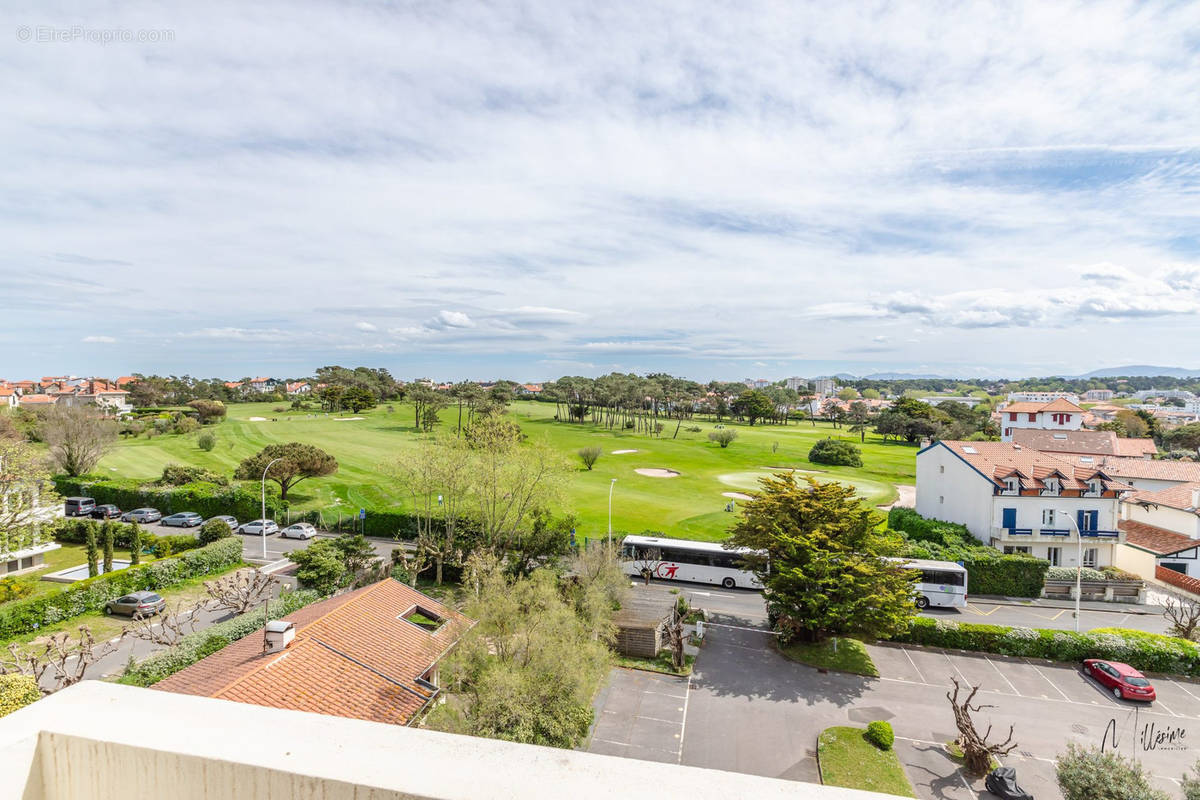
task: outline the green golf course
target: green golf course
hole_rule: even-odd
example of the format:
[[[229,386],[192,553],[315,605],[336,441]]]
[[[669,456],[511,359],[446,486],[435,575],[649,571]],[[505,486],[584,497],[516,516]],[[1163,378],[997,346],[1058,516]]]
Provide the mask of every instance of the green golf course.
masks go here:
[[[829,436],[858,442],[858,437],[826,423],[773,426],[722,423],[739,435],[726,449],[706,438],[716,425],[708,420],[687,421],[673,439],[674,424],[667,425],[661,437],[554,421],[555,405],[526,401],[513,403],[509,412],[531,440],[543,440],[568,458],[573,468],[564,506],[578,515],[580,536],[597,537],[607,532],[609,490],[612,485],[612,524],[614,531],[637,532],[652,530],[676,537],[719,540],[736,517],[725,508],[757,488],[759,478],[782,469],[798,469],[818,480],[835,480],[852,484],[870,504],[887,504],[897,499],[896,484],[914,484],[916,448],[868,436],[862,447],[862,468],[830,467],[809,462],[806,455],[815,441]],[[296,441],[312,444],[334,455],[340,464],[337,475],[300,482],[290,496],[294,509],[353,514],[360,508],[397,510],[409,503],[405,490],[379,469],[418,439],[411,406],[399,402],[360,413],[319,414],[277,410],[275,403],[230,405],[227,420],[204,429],[216,433],[217,445],[210,453],[198,448],[195,434],[121,440],[95,471],[121,477],[156,478],[166,463],[192,464],[231,475],[240,460],[268,444]],[[599,446],[604,453],[589,472],[574,454],[582,447]],[[458,420],[456,407],[442,411],[442,428],[452,433]],[[652,477],[636,470],[677,472],[675,477]]]

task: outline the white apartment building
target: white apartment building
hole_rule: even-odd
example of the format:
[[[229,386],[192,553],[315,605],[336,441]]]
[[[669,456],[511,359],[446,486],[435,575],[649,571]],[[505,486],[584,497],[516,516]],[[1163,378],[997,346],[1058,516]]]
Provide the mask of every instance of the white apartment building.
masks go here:
[[[785,384],[787,388],[796,391],[803,389],[807,389],[809,385],[809,381],[806,379],[798,377],[792,377],[785,380]]]
[[[1114,393],[1112,390],[1104,389],[1089,389],[1084,394],[1082,399],[1087,402],[1107,402],[1113,399]]]
[[[941,441],[921,450],[917,456],[917,512],[925,517],[963,524],[977,539],[1007,553],[1024,553],[1048,560],[1052,565],[1101,567],[1114,564],[1116,546],[1124,539],[1119,529],[1119,495],[1129,488],[1094,466],[1079,466],[1068,459],[1003,442]]]
[[[1059,398],[1048,401],[1017,401],[1009,403],[998,409],[1002,434],[1001,439],[1005,442],[1012,441],[1014,430],[1023,429],[1035,429],[1057,431],[1071,431],[1078,430],[1082,427],[1084,411],[1078,405],[1064,398]]]
[[[1049,403],[1059,399],[1064,399],[1073,404],[1078,404],[1079,398],[1077,394],[1066,392],[1054,392],[1023,391],[1019,392],[1010,392],[1007,397],[1008,402],[1024,402]]]
[[[816,395],[826,396],[836,394],[837,390],[837,383],[835,379],[829,378],[817,378],[812,381],[812,386]]]

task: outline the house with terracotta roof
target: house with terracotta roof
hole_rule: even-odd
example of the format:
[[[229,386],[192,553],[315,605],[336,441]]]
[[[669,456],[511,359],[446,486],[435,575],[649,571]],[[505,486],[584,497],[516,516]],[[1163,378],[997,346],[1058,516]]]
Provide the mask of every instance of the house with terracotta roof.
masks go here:
[[[1123,534],[1118,530],[1120,494],[1131,489],[1096,466],[1076,464],[1068,457],[1037,451],[1009,442],[940,441],[917,452],[917,512],[925,517],[963,524],[977,539],[1007,553],[1024,553],[1045,559],[1055,566],[1074,566],[1082,560],[1082,565],[1092,567],[1112,565]]]
[[[407,726],[439,698],[438,664],[475,621],[390,577],[363,588],[314,603],[268,625],[262,635],[251,634],[154,685],[154,689],[272,707]]]
[[[47,407],[56,403],[58,399],[58,395],[38,394],[25,394],[20,397],[20,407]]]
[[[251,391],[265,394],[273,392],[278,388],[282,382],[277,379],[268,377],[255,377],[249,383],[249,387]]]
[[[1048,401],[1032,400],[1016,400],[999,408],[1002,441],[1012,441],[1014,431],[1021,429],[1032,429],[1058,431],[1068,431],[1079,430],[1082,426],[1084,413],[1083,409],[1066,398],[1060,397]]]
[[[0,407],[16,408],[20,402],[20,396],[15,388],[7,385],[0,385]]]
[[[1159,568],[1168,569],[1195,578],[1200,578],[1200,541],[1180,533],[1135,520],[1124,519],[1119,522],[1119,529],[1126,535],[1118,555],[1118,566],[1145,579],[1155,578]]]
[[[1151,459],[1159,450],[1152,439],[1118,437],[1114,431],[1097,431],[1081,430],[1061,431],[1020,428],[1012,431],[1011,441],[1024,447],[1046,452],[1079,455],[1100,455]]]
[[[286,383],[286,394],[295,396],[308,394],[312,392],[312,385],[306,381],[296,381]]]
[[[1079,466],[1099,466],[1107,473],[1136,490],[1143,491],[1154,491],[1171,488],[1180,484],[1192,482],[1200,482],[1200,463],[1173,459],[1152,459],[1112,456],[1075,456],[1064,453],[1064,457],[1072,458]]]
[[[127,400],[129,392],[113,383],[100,379],[89,379],[76,384],[59,384],[47,389],[45,393],[55,395],[58,399],[58,405],[81,407],[95,407],[107,413],[126,414],[132,412],[132,406]]]

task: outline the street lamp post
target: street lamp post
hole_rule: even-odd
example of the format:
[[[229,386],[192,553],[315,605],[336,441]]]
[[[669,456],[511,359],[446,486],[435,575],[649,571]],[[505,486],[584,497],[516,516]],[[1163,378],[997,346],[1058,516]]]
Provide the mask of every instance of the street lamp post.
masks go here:
[[[610,488],[608,500],[608,545],[611,549],[612,541],[612,499],[613,489],[617,480],[616,478],[612,478],[610,484]]]
[[[1080,610],[1082,555],[1083,550],[1082,545],[1082,534],[1078,525],[1069,513],[1065,513],[1066,518],[1075,530],[1077,538],[1077,568],[1076,589],[1074,618],[1075,628],[1075,632],[1079,632],[1080,621],[1079,620]]]
[[[266,523],[265,496],[265,482],[268,471],[273,464],[284,459],[280,458],[276,458],[268,463],[263,472],[261,487],[262,491],[262,515],[260,519],[260,528],[262,547],[262,559],[267,560]]]

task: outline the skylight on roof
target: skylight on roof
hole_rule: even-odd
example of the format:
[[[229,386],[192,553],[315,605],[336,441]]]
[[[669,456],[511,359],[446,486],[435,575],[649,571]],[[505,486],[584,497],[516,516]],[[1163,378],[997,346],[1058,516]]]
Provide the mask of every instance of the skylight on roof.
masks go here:
[[[1081,463],[1089,463],[1089,464],[1094,462],[1094,458],[1089,456],[1083,456],[1079,458]]]
[[[1052,435],[1054,439],[1066,440],[1069,437],[1063,433],[1056,433]]]
[[[967,454],[977,454],[978,452],[976,448],[972,446],[968,446],[964,445],[962,448],[962,451]]]

